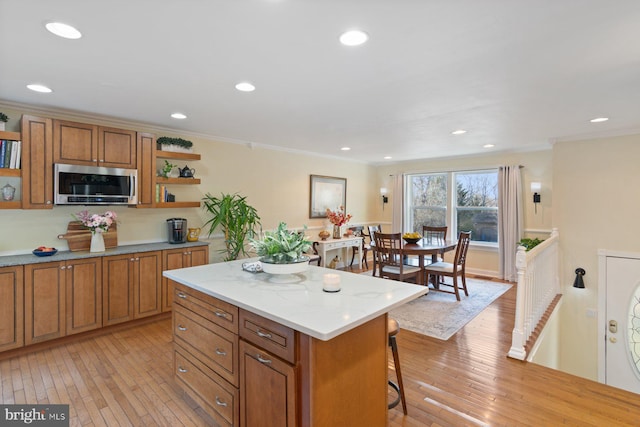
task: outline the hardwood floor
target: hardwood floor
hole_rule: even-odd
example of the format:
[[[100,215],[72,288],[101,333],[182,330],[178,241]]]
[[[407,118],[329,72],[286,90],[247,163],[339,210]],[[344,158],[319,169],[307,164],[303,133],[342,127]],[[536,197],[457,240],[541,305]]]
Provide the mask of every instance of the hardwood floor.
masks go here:
[[[512,426],[516,425],[547,426],[565,425],[588,426],[640,425],[640,396],[539,366],[506,358],[510,343],[515,303],[515,289],[511,289],[449,340],[442,341],[403,330],[397,336],[409,414],[404,416],[400,405],[389,411],[389,426]],[[89,337],[0,361],[1,403],[70,403],[71,426],[199,426],[214,425],[213,421],[190,400],[185,399],[173,380],[171,320],[162,320],[93,337]],[[396,374],[390,369],[390,379]]]

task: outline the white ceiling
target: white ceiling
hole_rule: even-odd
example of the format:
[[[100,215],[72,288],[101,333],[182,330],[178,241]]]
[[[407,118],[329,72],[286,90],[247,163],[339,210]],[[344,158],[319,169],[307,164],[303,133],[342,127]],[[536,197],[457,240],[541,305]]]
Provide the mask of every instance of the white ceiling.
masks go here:
[[[550,141],[637,132],[640,128],[640,0],[108,0],[0,0],[0,101],[85,112],[162,126],[228,141],[255,143],[376,163],[391,155],[393,161],[548,147]],[[58,21],[73,25],[84,34],[80,40],[60,39],[45,30],[44,23]],[[358,48],[339,45],[340,32],[357,27],[370,33],[370,42]],[[44,83],[55,92],[41,95],[25,88],[30,83]],[[246,80],[256,85],[256,92],[240,93],[233,86]],[[181,122],[168,117],[178,110],[189,117]],[[589,120],[603,115],[610,121],[594,125]],[[456,137],[450,133],[459,128],[469,131]]]

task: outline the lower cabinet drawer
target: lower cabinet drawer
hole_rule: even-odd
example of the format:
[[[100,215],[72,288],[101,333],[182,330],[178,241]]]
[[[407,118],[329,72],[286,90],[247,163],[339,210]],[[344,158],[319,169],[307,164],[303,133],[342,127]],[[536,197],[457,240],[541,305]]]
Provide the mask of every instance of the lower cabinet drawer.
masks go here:
[[[254,344],[291,363],[296,363],[298,340],[298,333],[292,329],[288,327],[248,311],[240,309],[240,316],[239,336]]]
[[[177,381],[190,396],[222,426],[239,426],[239,421],[240,402],[238,389],[229,384],[178,346],[176,346],[174,352],[174,368]]]
[[[238,336],[179,305],[175,305],[173,312],[174,341],[180,345],[226,380],[237,387],[239,383],[238,366]]]

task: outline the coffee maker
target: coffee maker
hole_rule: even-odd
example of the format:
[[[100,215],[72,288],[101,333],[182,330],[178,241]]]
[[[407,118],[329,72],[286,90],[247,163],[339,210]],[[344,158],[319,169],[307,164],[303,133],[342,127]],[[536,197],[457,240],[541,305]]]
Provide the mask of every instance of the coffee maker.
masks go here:
[[[166,220],[167,224],[168,236],[168,242],[172,244],[185,243],[187,238],[187,220],[183,218],[171,218]]]

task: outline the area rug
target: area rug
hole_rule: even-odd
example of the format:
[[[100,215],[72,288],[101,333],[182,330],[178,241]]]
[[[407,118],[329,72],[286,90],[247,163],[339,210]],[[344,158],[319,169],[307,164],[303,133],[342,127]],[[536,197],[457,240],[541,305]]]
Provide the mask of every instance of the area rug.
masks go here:
[[[495,300],[509,289],[513,285],[484,280],[467,278],[467,287],[470,295],[466,298],[462,290],[461,302],[456,301],[455,295],[431,290],[427,295],[421,297],[391,311],[390,315],[398,321],[401,328],[443,340],[447,340],[465,325],[480,313]]]

